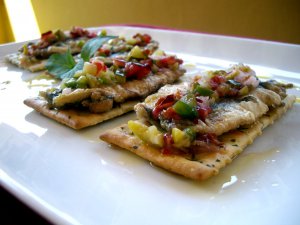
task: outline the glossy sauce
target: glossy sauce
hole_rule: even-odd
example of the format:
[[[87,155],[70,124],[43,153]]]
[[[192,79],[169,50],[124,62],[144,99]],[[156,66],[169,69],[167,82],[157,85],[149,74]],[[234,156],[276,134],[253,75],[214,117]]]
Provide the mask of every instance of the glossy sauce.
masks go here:
[[[27,81],[28,85],[29,88],[38,87],[52,87],[54,85],[59,83],[60,81],[51,75],[46,72],[44,72]]]

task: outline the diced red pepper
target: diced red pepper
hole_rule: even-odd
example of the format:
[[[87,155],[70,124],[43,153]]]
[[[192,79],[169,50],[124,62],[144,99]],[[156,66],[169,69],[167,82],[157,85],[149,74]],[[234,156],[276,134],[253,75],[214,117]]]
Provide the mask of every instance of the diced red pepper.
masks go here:
[[[165,56],[157,60],[156,61],[156,65],[161,68],[166,68],[170,66],[175,64],[176,63],[181,64],[184,62],[180,59],[178,59],[174,56]]]
[[[203,106],[201,107],[197,106],[196,109],[197,109],[198,117],[203,121],[205,121],[206,118],[212,111],[211,107],[207,106]]]
[[[38,48],[44,48],[48,47],[51,43],[55,42],[57,39],[56,35],[51,31],[50,31],[43,33],[41,36],[41,41],[38,43],[39,44],[34,47]]]
[[[92,58],[91,63],[97,66],[97,74],[102,71],[104,71],[104,73],[107,69],[107,67],[101,60],[93,59]]]
[[[152,59],[148,58],[150,59],[145,59],[140,61],[140,63],[146,66],[147,66],[151,67],[153,64],[153,63]]]
[[[143,51],[144,55],[148,56],[151,52],[150,49],[144,49]]]
[[[125,76],[129,78],[130,77],[136,77],[138,79],[142,79],[148,75],[151,71],[151,67],[147,65],[142,64],[133,62],[127,62],[125,66]]]
[[[79,27],[72,27],[72,31],[71,29],[70,34],[73,38],[81,37],[84,36],[84,32],[83,28]]]
[[[175,103],[175,100],[174,95],[168,95],[164,97],[161,97],[156,103],[155,107],[152,112],[152,115],[153,119],[157,120],[161,111],[170,107]]]
[[[163,154],[168,155],[172,153],[172,147],[173,149],[172,145],[174,144],[174,141],[171,134],[166,133],[166,135],[165,133],[163,138],[164,142],[164,145],[162,151]]]
[[[85,35],[89,38],[93,38],[97,37],[97,34],[94,32],[86,31],[89,32]]]
[[[226,82],[226,78],[222,76],[218,75],[216,75],[211,78],[209,83],[212,89],[212,90],[216,90],[219,86],[221,84],[225,82]]]
[[[196,108],[198,113],[198,117],[203,121],[205,121],[206,117],[212,112],[212,110],[210,106],[208,100],[209,102],[209,98],[205,96],[197,96],[196,99],[197,104]],[[199,120],[194,121],[197,123],[198,121]]]
[[[175,99],[173,94],[172,94],[159,98],[155,105],[156,106],[165,105],[163,104],[170,103],[174,103]]]
[[[146,45],[150,43],[152,39],[150,35],[146,34],[142,34],[138,33],[134,35],[133,38],[137,40],[137,44],[139,45],[143,45],[142,46]]]
[[[49,32],[46,32],[41,35],[41,39],[44,41],[49,42],[51,42],[56,39],[56,38],[55,34],[51,31],[47,31]]]
[[[110,50],[108,49],[102,48],[101,47],[98,51],[100,55],[105,56],[109,56],[110,54]]]
[[[93,38],[97,36],[98,35],[94,32],[91,32],[87,30],[80,27],[75,27],[77,26],[73,27],[71,31],[70,32],[71,37],[76,38],[80,37],[84,37]]]
[[[122,59],[117,58],[113,59],[113,64],[118,67],[123,67],[121,68],[125,67],[126,63],[127,62],[123,59]]]
[[[146,34],[143,34],[142,37],[143,42],[147,43],[147,44],[151,42],[151,38],[152,39],[150,35]]]
[[[182,119],[180,115],[177,113],[176,112],[173,107],[169,107],[163,114],[164,118],[167,119],[171,119],[178,120]]]

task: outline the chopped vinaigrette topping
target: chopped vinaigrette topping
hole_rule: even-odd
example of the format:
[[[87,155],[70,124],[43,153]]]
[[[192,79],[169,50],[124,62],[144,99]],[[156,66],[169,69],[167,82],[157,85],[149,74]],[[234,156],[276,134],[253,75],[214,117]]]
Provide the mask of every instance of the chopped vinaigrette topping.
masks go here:
[[[209,71],[203,76],[196,78],[193,84],[194,85],[193,89],[203,96],[209,96],[216,100],[219,98],[230,97],[235,97],[242,96],[248,94],[252,90],[256,88],[259,84],[259,80],[256,75],[254,71],[248,66],[241,64],[232,66],[228,71],[221,70],[217,71]]]
[[[90,31],[86,29],[84,29],[80,27],[73,27],[70,32],[69,36],[64,33],[63,31],[59,29],[55,31],[48,31],[46,32],[41,34],[41,36],[40,40],[36,43],[29,43],[24,45],[20,51],[24,52],[22,53],[29,56],[33,56],[35,51],[38,49],[42,49],[46,48],[55,43],[60,43],[58,42],[64,41],[70,38],[79,38],[83,37],[90,38],[88,39],[93,38],[97,36],[96,33]]]
[[[73,27],[72,28],[70,32],[71,37],[76,38],[80,37],[84,37],[93,38],[97,36],[98,35],[94,32],[92,32],[86,29],[84,29],[80,27],[75,26]]]
[[[157,46],[153,47],[150,46],[152,38],[147,34],[136,34],[131,39],[119,38],[112,39],[105,44],[101,46],[97,53],[98,56],[91,58],[90,62],[85,62],[82,70],[77,71],[72,78],[64,79],[60,88],[91,88],[100,87],[103,85],[119,84],[131,79],[143,79],[148,76],[159,71],[160,69],[165,68],[176,70],[183,61],[175,56],[166,55],[163,51],[157,50]],[[120,52],[116,55],[112,54],[117,51]]]
[[[211,133],[205,134],[196,133],[193,129],[192,125],[205,122],[208,115],[213,111],[212,104],[224,98],[230,97],[231,98],[244,96],[259,85],[259,81],[254,72],[250,67],[239,64],[232,67],[227,71],[222,70],[218,71],[209,71],[204,76],[198,77],[191,83],[190,87],[185,93],[178,91],[175,93],[159,98],[150,116],[158,124],[162,125],[161,130],[168,130],[163,132],[159,135],[160,141],[160,146],[163,154],[179,154],[186,153],[195,154],[202,151],[216,151],[222,149],[222,144],[216,135]],[[185,120],[191,121],[191,126],[182,130],[176,128],[176,121]],[[175,125],[168,129],[162,126],[164,124],[171,124]],[[150,137],[141,139],[152,145]],[[132,130],[135,135],[142,136],[136,130]],[[148,129],[145,125],[144,129]],[[148,133],[144,130],[144,134]]]
[[[222,147],[222,143],[218,140],[216,135],[212,134],[196,134],[192,128],[187,128],[183,130],[183,131],[177,128],[172,129],[171,133],[164,133],[155,126],[148,126],[138,121],[133,121],[128,121],[128,126],[135,136],[136,136],[144,142],[150,145],[155,147],[160,148],[163,154],[195,154],[200,152],[209,151],[218,151]]]
[[[152,116],[154,120],[175,120],[188,119],[194,121],[196,124],[201,121],[205,121],[206,118],[212,111],[211,105],[215,102],[222,98],[231,97],[239,97],[247,94],[258,86],[259,81],[254,72],[250,67],[240,64],[231,68],[227,72],[222,70],[218,71],[209,71],[205,76],[197,77],[191,85],[191,89],[186,92],[188,93],[180,93],[180,92],[160,98],[157,102],[152,112]]]

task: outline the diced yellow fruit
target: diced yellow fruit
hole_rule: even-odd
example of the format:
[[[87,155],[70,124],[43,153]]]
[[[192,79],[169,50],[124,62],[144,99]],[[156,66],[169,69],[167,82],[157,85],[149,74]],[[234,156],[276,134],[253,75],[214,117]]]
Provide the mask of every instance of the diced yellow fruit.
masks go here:
[[[83,40],[80,40],[76,41],[76,43],[77,47],[82,48],[85,43],[85,41]]]
[[[238,75],[239,75],[239,71],[237,70],[235,70],[233,71],[226,76],[227,81],[228,80],[232,80],[233,79]]]
[[[77,70],[73,76],[74,78],[78,78],[83,75],[83,71],[82,70],[78,70],[78,72]]]
[[[243,96],[248,94],[249,92],[249,88],[246,86],[243,87],[243,88],[239,90],[239,96]]]
[[[133,38],[128,39],[126,40],[127,44],[131,45],[135,45],[137,42],[137,40]]]
[[[245,73],[247,73],[251,71],[250,67],[242,64],[240,64],[239,63],[238,68]]]
[[[107,32],[104,28],[103,31],[102,29],[99,35],[102,36],[107,36]]]
[[[141,123],[142,122],[134,121],[130,120],[129,122],[128,120],[128,126],[129,128],[138,138],[147,143],[158,147],[163,147],[163,135],[155,126],[151,126],[149,127]]]
[[[173,70],[177,70],[179,67],[179,63],[177,62],[172,65],[170,65],[170,69]]]
[[[87,74],[90,74],[95,76],[97,73],[97,66],[94,64],[87,62],[85,62],[83,68],[83,72]]]
[[[96,88],[98,85],[98,81],[96,77],[92,75],[88,74],[86,74],[87,82],[88,86],[91,88]]]
[[[98,74],[99,78],[100,78],[106,82],[106,84],[112,84],[115,79],[115,74],[112,72],[114,71],[112,71],[108,69],[109,70],[103,71],[102,71]]]
[[[140,47],[136,46],[134,46],[129,53],[128,57],[131,58],[142,59],[146,58],[144,53],[143,52]]]
[[[154,125],[149,127],[147,133],[148,139],[151,144],[155,146],[163,147],[163,134],[158,130],[156,126],[155,127]]]
[[[154,51],[152,55],[155,56],[164,56],[165,54],[166,53],[162,50],[160,49],[156,49],[158,50]]]
[[[26,43],[24,46],[23,44],[23,54],[26,55],[28,54],[28,47]]]
[[[139,122],[131,120],[128,121],[128,126],[131,131],[137,136],[140,136],[140,134],[145,133],[147,131],[148,127],[145,125]]]
[[[172,131],[172,135],[174,143],[174,147],[175,146],[179,148],[185,147],[189,147],[191,143],[190,140],[189,136],[184,132],[177,128],[173,128]]]

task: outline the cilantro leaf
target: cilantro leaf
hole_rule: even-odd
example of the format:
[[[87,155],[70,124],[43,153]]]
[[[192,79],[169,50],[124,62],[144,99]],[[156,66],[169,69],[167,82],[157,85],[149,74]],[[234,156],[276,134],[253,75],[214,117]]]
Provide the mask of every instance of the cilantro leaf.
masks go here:
[[[51,74],[59,78],[65,73],[66,73],[75,67],[76,63],[69,49],[66,53],[56,53],[50,56],[46,63],[46,68],[50,74]]]
[[[87,41],[84,45],[81,52],[81,58],[85,61],[89,61],[90,58],[103,44],[111,39],[117,38],[117,36],[99,36],[97,37],[96,37]]]

